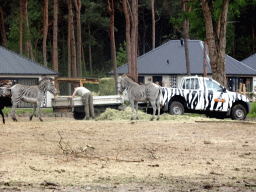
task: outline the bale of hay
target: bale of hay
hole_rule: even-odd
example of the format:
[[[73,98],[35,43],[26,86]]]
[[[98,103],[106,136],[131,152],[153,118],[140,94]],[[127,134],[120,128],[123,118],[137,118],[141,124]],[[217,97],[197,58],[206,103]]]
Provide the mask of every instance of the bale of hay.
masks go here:
[[[105,112],[100,115],[100,117],[98,117],[98,120],[116,120],[114,121],[123,120],[129,120],[131,119],[131,115],[132,111],[131,107],[126,107],[126,109],[121,111],[119,110],[108,108],[107,108]],[[139,110],[138,115],[139,113],[139,120],[148,120],[152,117],[151,116],[150,114],[147,114]],[[136,111],[134,111],[134,118],[136,118]]]
[[[108,108],[107,108],[105,112],[100,115],[97,119],[100,120],[110,120],[114,121],[129,120],[131,119],[131,115],[132,111],[131,107],[126,107],[125,110],[122,111],[114,109]],[[185,122],[205,121],[222,121],[224,120],[216,119],[212,119],[202,116],[193,117],[188,114],[184,115],[171,115],[167,113],[164,113],[160,115],[160,121],[166,121]],[[149,121],[153,115],[145,113],[140,110],[138,112],[139,117],[139,121]],[[136,110],[134,110],[134,120],[136,120]],[[157,118],[157,114],[156,114],[154,122]]]
[[[99,79],[99,94],[100,96],[109,95],[113,95],[117,94],[115,92],[115,82],[114,78],[103,78]]]

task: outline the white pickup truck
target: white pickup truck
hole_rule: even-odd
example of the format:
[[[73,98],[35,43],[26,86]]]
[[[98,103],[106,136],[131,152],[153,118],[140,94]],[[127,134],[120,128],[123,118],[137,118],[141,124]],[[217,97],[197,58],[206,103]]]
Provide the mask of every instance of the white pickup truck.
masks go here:
[[[78,96],[73,98],[69,96],[60,96],[52,99],[52,102],[53,112],[65,113],[66,112],[73,112],[73,117],[78,120],[84,119],[85,115],[84,106],[82,101],[82,97]],[[93,99],[93,103],[94,107],[95,117],[99,116],[101,112],[103,112],[108,108],[122,109],[124,106],[124,101],[123,96],[117,95],[110,95],[108,96],[94,96]]]
[[[223,118],[226,117],[230,117],[235,120],[244,120],[247,114],[250,110],[250,104],[249,100],[246,96],[233,92],[228,91],[228,90],[217,82],[209,78],[194,76],[183,77],[179,88],[172,88],[162,87],[163,101],[164,105],[163,110],[169,112],[170,114],[183,115],[185,110],[186,110],[205,113],[207,116],[211,116]]]

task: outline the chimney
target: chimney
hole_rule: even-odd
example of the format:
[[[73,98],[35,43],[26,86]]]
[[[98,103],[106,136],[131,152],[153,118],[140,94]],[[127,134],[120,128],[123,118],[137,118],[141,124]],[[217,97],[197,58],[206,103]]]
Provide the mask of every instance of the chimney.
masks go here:
[[[180,39],[180,46],[183,46],[184,42],[184,40],[182,39]]]

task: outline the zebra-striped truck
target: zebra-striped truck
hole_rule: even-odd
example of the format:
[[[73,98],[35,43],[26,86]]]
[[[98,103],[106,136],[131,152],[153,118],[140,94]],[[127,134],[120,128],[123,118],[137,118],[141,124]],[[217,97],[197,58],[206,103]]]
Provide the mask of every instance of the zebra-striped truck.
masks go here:
[[[217,82],[209,78],[194,76],[183,77],[179,88],[172,88],[164,87],[162,88],[163,98],[163,111],[168,112],[175,115],[183,115],[185,110],[196,112],[204,113],[208,116],[217,117],[221,118],[230,117],[235,120],[244,120],[247,114],[250,110],[250,102],[248,98],[244,95],[237,93],[229,91],[224,87]]]
[[[73,112],[73,116],[76,120],[80,120],[84,119],[85,115],[84,106],[82,101],[82,97],[75,97],[73,98],[69,96],[60,96],[52,99],[52,103],[53,111],[54,112],[60,113]],[[99,114],[103,112],[107,109],[105,108],[123,109],[124,105],[124,101],[123,96],[117,95],[111,95],[107,96],[95,96],[93,97],[93,101],[95,117],[101,116]]]

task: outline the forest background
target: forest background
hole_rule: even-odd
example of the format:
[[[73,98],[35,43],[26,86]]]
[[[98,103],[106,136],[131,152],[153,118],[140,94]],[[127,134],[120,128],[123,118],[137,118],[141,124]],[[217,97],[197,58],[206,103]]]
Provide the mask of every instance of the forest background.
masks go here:
[[[0,26],[1,32],[0,45],[4,46],[11,50],[31,59],[60,73],[61,77],[105,77],[109,71],[113,70],[113,54],[111,57],[111,24],[114,25],[114,30],[116,57],[116,62],[117,68],[127,62],[126,39],[126,20],[123,5],[124,0],[14,0],[12,1],[0,0]],[[201,1],[197,0],[190,1],[178,0],[137,0],[138,4],[138,43],[137,56],[143,55],[154,48],[170,40],[183,38],[184,25],[184,20],[189,20],[189,38],[204,40],[206,31],[203,12],[201,6]],[[240,61],[255,53],[255,31],[256,25],[255,16],[256,0],[230,0],[228,9],[226,41],[226,54]],[[220,0],[208,0],[209,4],[214,4],[214,10],[212,10],[213,20],[219,16]],[[128,8],[132,5],[132,0],[127,0]],[[184,11],[184,3],[187,3],[188,10]]]

